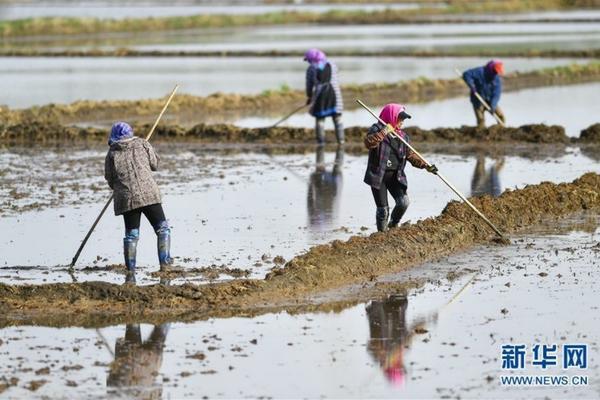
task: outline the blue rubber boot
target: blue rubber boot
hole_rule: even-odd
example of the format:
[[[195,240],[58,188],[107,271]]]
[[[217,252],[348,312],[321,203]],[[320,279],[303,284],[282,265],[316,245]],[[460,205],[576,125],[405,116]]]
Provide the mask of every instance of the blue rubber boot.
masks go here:
[[[169,268],[172,263],[172,260],[170,256],[170,251],[171,233],[170,228],[167,221],[162,221],[159,225],[158,229],[155,231],[157,235],[157,244],[158,256],[160,267],[160,271],[164,272],[168,271]]]
[[[127,269],[126,283],[135,283],[136,254],[138,239],[139,241],[139,229],[131,229],[126,231],[125,238],[123,239],[124,249],[124,258]]]

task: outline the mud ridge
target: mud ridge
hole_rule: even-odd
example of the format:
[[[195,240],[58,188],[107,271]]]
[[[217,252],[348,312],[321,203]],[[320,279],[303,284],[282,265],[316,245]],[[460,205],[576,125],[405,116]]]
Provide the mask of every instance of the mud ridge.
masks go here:
[[[596,144],[600,143],[600,123],[596,123],[585,129],[581,131],[580,138],[579,136],[579,141],[583,143],[591,143]]]
[[[225,94],[217,93],[204,97],[182,94],[176,95],[166,114],[166,118],[190,121],[194,124],[209,118],[233,118],[252,115],[280,114],[285,110],[294,109],[305,101],[305,93],[300,90],[274,90],[255,95]],[[85,100],[66,105],[54,104],[19,110],[11,110],[5,107],[0,110],[0,124],[4,126],[32,121],[59,124],[88,123],[97,121],[130,120],[140,118],[154,118],[166,99],[155,99],[128,101],[93,101]],[[383,104],[395,99],[403,102],[416,103],[466,95],[467,89],[462,79],[431,79],[422,78],[394,83],[373,83],[361,85],[343,85],[344,100],[349,110],[358,107],[354,99],[360,98],[368,104]],[[592,62],[587,64],[544,69],[522,73],[517,72],[506,76],[504,82],[505,91],[515,91],[527,88],[600,81],[600,62]]]
[[[344,242],[336,241],[311,248],[308,252],[289,261],[284,268],[272,272],[263,280],[244,279],[201,286],[189,284],[174,287],[158,285],[139,287],[98,282],[31,285],[0,285],[0,326],[15,324],[55,324],[59,321],[68,321],[73,314],[88,322],[92,315],[105,320],[124,318],[139,321],[152,321],[157,319],[188,320],[217,316],[242,315],[258,308],[270,309],[306,303],[310,297],[327,290],[374,280],[379,276],[398,271],[488,242],[493,236],[488,227],[464,204],[451,201],[438,217],[425,219],[414,224],[405,224],[387,233],[375,233],[367,237],[355,236]],[[484,197],[470,199],[504,234],[511,234],[548,219],[556,219],[584,210],[595,212],[600,210],[600,174],[588,173],[570,183],[555,184],[547,182],[513,191],[507,191],[498,198]]]
[[[0,22],[0,38],[15,38],[40,35],[82,35],[116,33],[141,33],[152,31],[171,31],[187,29],[200,29],[254,26],[270,26],[292,24],[358,24],[362,25],[383,24],[471,23],[491,21],[483,19],[477,20],[450,16],[460,14],[508,13],[531,11],[565,10],[593,6],[589,0],[530,0],[526,2],[520,1],[454,2],[446,7],[426,7],[409,10],[396,10],[392,9],[368,11],[360,10],[332,10],[321,13],[306,11],[278,11],[261,14],[220,14],[137,18],[111,19],[69,17],[52,17],[32,18]],[[506,17],[494,23],[515,22],[515,18]],[[542,19],[529,22],[542,23],[552,21]],[[439,16],[434,21],[431,16]]]
[[[568,138],[563,127],[555,125],[531,124],[515,127],[503,127],[496,125],[481,129],[469,126],[454,128],[446,128],[422,129],[418,127],[409,127],[405,129],[413,142],[434,143],[539,143],[566,144],[573,143],[600,144],[600,124],[596,123],[582,131],[580,138]],[[302,144],[311,143],[314,139],[314,130],[309,128],[282,127],[270,128],[243,128],[227,124],[200,124],[188,129],[179,125],[162,125],[156,128],[154,140],[175,142],[195,141],[207,143],[292,144]],[[15,146],[31,143],[46,143],[105,142],[107,135],[107,130],[95,128],[82,128],[38,121],[0,126],[0,143]],[[365,127],[349,127],[345,130],[347,142],[361,143],[365,134]],[[135,132],[147,132],[150,128],[149,124],[134,125]]]
[[[233,58],[254,57],[303,57],[304,51],[269,50],[265,51],[189,51],[141,50],[126,48],[103,50],[98,49],[82,50],[47,50],[21,48],[17,49],[0,49],[0,56],[5,57],[71,57],[75,58],[132,57],[155,57],[160,58],[179,57],[229,57]],[[419,50],[411,51],[398,51],[394,50],[380,51],[348,50],[334,50],[328,51],[329,57],[362,57],[366,58],[377,57],[409,57],[428,58],[451,57],[486,57],[495,58],[500,57],[523,58],[584,58],[595,59],[600,58],[600,49],[563,50],[549,49],[534,49],[524,50],[512,49],[492,51],[464,49],[459,50],[423,51]]]

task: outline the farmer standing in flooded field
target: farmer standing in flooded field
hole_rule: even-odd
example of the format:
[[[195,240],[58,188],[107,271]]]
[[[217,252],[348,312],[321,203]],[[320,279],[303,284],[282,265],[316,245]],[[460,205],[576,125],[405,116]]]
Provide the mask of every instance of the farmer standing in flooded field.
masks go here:
[[[409,141],[409,137],[402,129],[403,121],[412,117],[405,110],[403,105],[391,103],[384,106],[378,117],[388,125],[385,126],[379,122],[371,126],[364,140],[364,144],[369,151],[368,163],[365,175],[364,182],[371,186],[372,193],[377,207],[376,212],[376,222],[377,230],[381,232],[397,226],[408,207],[409,203],[407,192],[407,180],[404,170],[407,159],[415,168],[426,169],[431,173],[436,174],[438,170],[434,164],[429,165],[405,145],[396,135],[401,136],[404,140]],[[390,216],[388,202],[388,190],[396,202],[392,211],[389,226],[387,222]]]
[[[334,122],[336,139],[339,144],[343,144],[345,139],[343,125],[341,121],[341,116],[343,109],[343,102],[340,88],[337,77],[337,68],[335,64],[327,60],[325,53],[318,49],[314,48],[307,50],[303,59],[309,63],[306,73],[306,85],[307,105],[311,105],[309,113],[316,118],[316,139],[319,144],[324,144],[325,140],[325,118],[331,116]]]
[[[125,236],[123,240],[125,264],[128,270],[127,282],[135,282],[136,250],[139,237],[141,214],[144,214],[156,232],[157,238],[158,255],[161,271],[166,271],[171,263],[170,250],[170,228],[166,220],[161,203],[161,195],[158,187],[152,175],[152,171],[157,171],[159,159],[150,143],[144,139],[134,136],[132,127],[124,122],[117,122],[112,127],[108,143],[110,147],[105,160],[105,178],[114,193],[114,207],[115,215],[123,215],[125,226]]]
[[[498,60],[491,60],[486,65],[470,69],[463,73],[463,79],[470,89],[470,98],[475,114],[478,128],[485,128],[485,118],[484,114],[486,109],[477,97],[476,93],[480,95],[483,99],[490,106],[492,114],[496,114],[503,123],[505,122],[505,115],[498,105],[502,90],[502,80],[501,78],[504,74],[504,67],[502,62]]]

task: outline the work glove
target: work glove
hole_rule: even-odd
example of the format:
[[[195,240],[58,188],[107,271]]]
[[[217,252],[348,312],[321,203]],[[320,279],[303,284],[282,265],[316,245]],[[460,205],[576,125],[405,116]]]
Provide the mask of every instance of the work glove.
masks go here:
[[[381,141],[385,138],[385,129],[382,129],[382,130],[376,133],[368,135],[366,137],[364,140],[364,144],[366,148],[370,150],[377,147]]]
[[[476,92],[476,88],[474,86],[470,86],[470,93],[473,97],[474,96]]]
[[[434,165],[436,164],[430,164],[425,167],[428,172],[433,174],[437,174],[438,170],[438,168]]]
[[[384,136],[385,135],[395,136],[396,134],[395,129],[390,124],[386,124],[386,126],[379,132],[383,132]]]

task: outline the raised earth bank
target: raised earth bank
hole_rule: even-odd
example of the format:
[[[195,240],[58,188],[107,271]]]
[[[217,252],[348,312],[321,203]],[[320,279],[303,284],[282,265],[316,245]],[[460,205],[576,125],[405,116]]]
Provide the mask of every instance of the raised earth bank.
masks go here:
[[[365,25],[376,24],[390,24],[459,23],[490,22],[485,20],[479,21],[467,18],[454,18],[447,20],[438,19],[431,21],[427,17],[461,14],[510,13],[532,11],[565,10],[597,6],[596,0],[536,0],[522,1],[512,0],[473,2],[472,1],[455,0],[447,3],[445,7],[429,7],[425,5],[421,8],[405,10],[378,10],[366,12],[362,10],[333,10],[321,13],[297,11],[279,11],[262,14],[229,15],[225,14],[206,14],[183,16],[113,19],[65,17],[50,17],[0,21],[0,37],[4,38],[40,35],[70,35],[101,34],[121,32],[135,33],[181,30],[185,29],[226,28],[248,26],[267,26],[291,24],[361,24]],[[498,22],[510,22],[515,20],[508,17]],[[536,18],[535,22],[547,22]]]
[[[0,49],[0,56],[5,57],[150,57],[264,57],[272,58],[277,57],[297,57],[301,60],[305,52],[296,50],[269,50],[263,51],[245,50],[233,51],[229,50],[215,51],[169,50],[143,50],[123,48],[103,50],[99,49],[89,49],[84,50],[74,49],[48,50],[30,48]],[[416,57],[428,58],[449,57],[485,57],[496,58],[500,57],[547,58],[584,58],[595,59],[600,58],[600,49],[500,49],[492,51],[488,50],[464,48],[466,49],[432,50],[410,50],[406,51],[390,50],[375,51],[358,49],[350,50],[334,50],[326,52],[329,57]]]
[[[170,286],[158,285],[139,287],[98,282],[31,285],[0,285],[0,326],[31,324],[40,324],[57,326],[76,325],[89,326],[99,323],[118,322],[124,320],[155,323],[170,320],[190,320],[216,316],[244,315],[272,310],[276,307],[293,309],[299,304],[311,304],[310,297],[326,290],[370,281],[382,275],[398,271],[491,241],[495,235],[464,203],[450,202],[438,217],[425,219],[414,224],[405,224],[386,233],[375,233],[367,237],[355,236],[344,242],[336,241],[311,248],[306,254],[293,258],[282,269],[273,271],[263,280],[240,279],[217,284]],[[507,191],[496,199],[488,196],[470,199],[504,234],[511,234],[545,220],[563,217],[582,210],[600,211],[600,174],[588,173],[570,183],[555,184],[546,182],[519,190]]]
[[[166,115],[196,123],[208,117],[225,117],[230,118],[253,115],[283,114],[305,102],[305,93],[300,90],[277,90],[264,92],[258,95],[243,95],[218,93],[204,97],[181,94],[175,96]],[[121,120],[131,121],[136,118],[148,117],[154,118],[162,108],[165,100],[157,99],[122,101],[80,101],[67,105],[53,104],[25,109],[13,110],[6,108],[0,109],[0,125],[6,126],[12,124],[32,122],[66,124]],[[415,103],[466,95],[467,89],[462,79],[439,79],[433,80],[422,78],[394,83],[383,83],[343,86],[343,92],[346,108],[351,109],[358,107],[354,99],[360,98],[368,104],[383,104],[400,98],[402,102]],[[513,91],[536,87],[573,84],[587,82],[600,81],[600,62],[592,62],[587,64],[556,67],[521,73],[508,74],[504,80],[504,91]]]
[[[485,128],[466,126],[455,128],[438,128],[426,130],[418,127],[410,127],[405,129],[413,142],[436,143],[541,143],[564,144],[573,143],[600,144],[600,122],[582,130],[579,138],[571,138],[566,135],[564,127],[555,125],[533,124],[516,127],[503,127],[496,125]],[[314,130],[309,128],[282,127],[272,128],[243,128],[226,124],[205,125],[200,124],[188,129],[178,125],[161,125],[156,128],[153,140],[172,141],[195,141],[218,144],[229,143],[293,144],[305,144],[314,142]],[[108,134],[108,129],[72,127],[49,122],[31,121],[12,124],[0,125],[0,144],[17,145],[30,143],[105,142]],[[351,143],[361,143],[366,133],[366,127],[350,127],[345,130],[347,141]],[[134,125],[135,132],[141,137],[150,130],[150,124]]]

